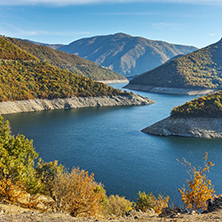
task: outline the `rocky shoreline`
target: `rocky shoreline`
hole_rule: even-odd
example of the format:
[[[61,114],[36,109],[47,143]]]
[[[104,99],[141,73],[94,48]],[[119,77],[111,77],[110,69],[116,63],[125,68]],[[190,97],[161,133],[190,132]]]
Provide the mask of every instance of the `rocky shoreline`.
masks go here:
[[[167,118],[162,120],[148,127],[143,129],[142,132],[149,134],[161,136],[181,136],[186,137],[207,138],[222,138],[222,118],[213,118],[195,117],[183,118],[169,117]]]
[[[121,83],[126,83],[130,82],[126,79],[121,79],[123,80],[97,80],[95,81],[99,82],[106,84],[110,84]]]
[[[148,92],[164,94],[168,94],[185,95],[205,95],[214,92],[218,90],[210,89],[204,89],[200,90],[194,89],[176,88],[160,87],[151,86],[145,85],[128,84],[122,88],[126,88],[132,90],[144,91]]]
[[[45,110],[64,109],[68,109],[88,107],[112,106],[127,106],[144,105],[148,105],[156,102],[148,98],[137,95],[129,95],[123,96],[117,95],[119,96],[113,96],[91,97],[74,97],[62,99],[63,98],[53,99],[52,100],[46,99],[38,99],[28,100],[14,101],[0,102],[0,114],[9,114],[23,112],[41,111]]]

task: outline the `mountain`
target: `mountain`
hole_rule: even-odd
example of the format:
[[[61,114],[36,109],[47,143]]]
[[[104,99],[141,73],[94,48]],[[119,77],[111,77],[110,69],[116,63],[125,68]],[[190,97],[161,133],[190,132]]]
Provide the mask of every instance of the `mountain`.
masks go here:
[[[58,50],[77,55],[81,57],[97,63],[125,76],[132,76],[136,74],[140,74],[152,69],[162,64],[171,58],[179,54],[186,54],[198,49],[192,46],[175,45],[160,41],[154,41],[150,40],[140,37],[133,37],[129,35],[122,33],[118,33],[113,35],[99,36],[88,38],[84,38],[58,48]]]
[[[106,68],[100,66],[95,63],[92,62],[85,59],[81,58],[78,56],[56,50],[36,43],[28,40],[24,40],[12,38],[10,38],[9,37],[5,39],[16,45],[27,52],[28,52],[38,58],[41,62],[46,61],[51,64],[63,69],[79,75],[94,79],[95,80],[117,80],[124,79],[126,78]]]
[[[131,82],[125,87],[133,89],[136,85],[138,90],[140,88],[147,88],[147,91],[153,90],[154,87],[179,88],[190,90],[203,90],[208,89],[217,90],[222,88],[222,39],[216,43],[201,49],[168,62],[156,68],[137,77],[130,81]]]
[[[94,96],[106,96],[127,94],[105,84],[100,83],[88,78],[79,76],[73,73],[61,69],[46,62],[42,62],[37,58],[21,49],[17,46],[10,42],[4,37],[0,37],[0,102],[6,101],[24,100],[38,98],[42,99],[47,98],[47,99],[60,98],[68,98],[72,96],[79,96],[83,97]]]

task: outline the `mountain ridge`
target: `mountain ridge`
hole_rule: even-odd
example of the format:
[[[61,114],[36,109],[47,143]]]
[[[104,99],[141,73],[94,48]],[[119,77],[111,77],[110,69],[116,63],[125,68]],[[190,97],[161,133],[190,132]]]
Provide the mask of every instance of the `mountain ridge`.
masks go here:
[[[65,45],[58,48],[58,50],[67,52],[73,54],[75,54],[81,57],[97,63],[98,64],[109,68],[112,70],[125,76],[130,76],[150,70],[162,64],[171,58],[179,54],[188,53],[197,49],[196,47],[190,46],[186,46],[175,44],[170,44],[163,41],[159,41],[149,40],[145,38],[141,37],[134,37],[130,35],[123,33],[118,33],[114,34],[99,36],[95,36],[87,38],[83,38],[70,43],[69,45]]]
[[[81,76],[85,76],[94,80],[125,80],[125,77],[122,76],[106,68],[100,66],[95,63],[92,62],[74,55],[59,51],[55,49],[48,47],[47,44],[42,43],[42,45],[39,43],[34,42],[29,40],[17,39],[8,37],[4,37],[7,38],[5,39],[16,45],[27,52],[28,52],[38,58],[41,62],[45,61],[49,62],[49,63],[67,71],[77,74]]]
[[[216,90],[221,89],[222,85],[222,39],[217,42],[201,49],[197,50],[193,52],[170,61],[148,72],[146,72],[131,80],[126,88],[132,88],[135,84],[138,90],[139,86],[141,87],[148,86],[151,88],[158,87],[163,87],[175,89],[186,89],[190,90],[197,89],[204,90],[209,89]],[[150,91],[149,89],[146,91]]]

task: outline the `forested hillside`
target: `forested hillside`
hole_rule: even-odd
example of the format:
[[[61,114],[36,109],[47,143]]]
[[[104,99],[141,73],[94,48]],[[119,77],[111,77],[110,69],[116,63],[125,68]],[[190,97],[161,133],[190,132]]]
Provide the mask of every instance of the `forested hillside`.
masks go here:
[[[121,90],[118,90],[101,83],[99,83],[85,77],[81,77],[68,71],[65,71],[55,66],[51,65],[46,62],[41,62],[35,57],[27,53],[5,39],[0,37],[0,58],[0,101],[6,101],[23,100],[37,98],[46,98],[50,99],[55,98],[64,98],[72,96],[97,96],[122,94]]]
[[[95,63],[79,57],[80,56],[73,55],[50,48],[46,46],[41,45],[33,44],[29,41],[25,40],[21,40],[13,38],[5,38],[22,49],[38,58],[41,62],[47,61],[49,63],[67,71],[73,72],[73,73],[90,78],[94,80],[115,80],[124,79],[126,78],[106,68],[100,66]]]
[[[168,62],[157,68],[143,74],[130,81],[130,84],[155,86],[156,87],[182,88],[189,88],[204,89],[208,88],[213,89],[221,89],[222,79],[222,39],[216,43],[204,48],[178,58]]]
[[[11,44],[3,38],[0,37],[0,59],[11,60],[15,60],[36,61],[40,61],[37,58],[30,54],[29,54],[26,52],[17,47],[13,44]]]
[[[182,117],[180,116],[187,117],[222,117],[222,91],[218,91],[218,92],[192,100],[190,102],[186,102],[186,103],[180,106],[176,107],[174,107],[171,113],[171,116]]]

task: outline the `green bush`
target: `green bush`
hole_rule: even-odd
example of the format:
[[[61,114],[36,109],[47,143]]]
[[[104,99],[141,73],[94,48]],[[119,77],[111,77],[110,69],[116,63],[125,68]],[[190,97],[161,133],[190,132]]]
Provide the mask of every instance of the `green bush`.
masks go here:
[[[34,161],[38,156],[38,154],[33,147],[33,141],[26,139],[24,135],[19,135],[15,137],[10,133],[10,129],[9,122],[4,120],[2,116],[0,116],[0,174],[0,179],[10,179],[13,184],[18,182],[22,183],[28,192],[33,193],[38,192],[41,185],[36,177],[36,173],[34,167]]]
[[[154,201],[153,201],[155,197],[152,193],[148,194],[144,193],[146,192],[140,192],[140,190],[138,194],[139,198],[135,199],[137,200],[136,207],[144,212],[152,208],[154,208]]]
[[[141,210],[141,211],[146,212],[147,210],[154,209],[155,213],[160,214],[162,211],[162,209],[168,207],[169,196],[168,198],[168,196],[164,198],[164,197],[159,194],[157,199],[152,193],[146,195],[144,191],[143,193],[139,191],[138,196],[140,197],[137,200],[136,207]]]
[[[114,215],[118,217],[123,216],[125,215],[126,211],[132,210],[133,202],[131,202],[123,197],[118,196],[120,195],[110,195],[108,199],[108,204],[104,211],[105,215]]]

